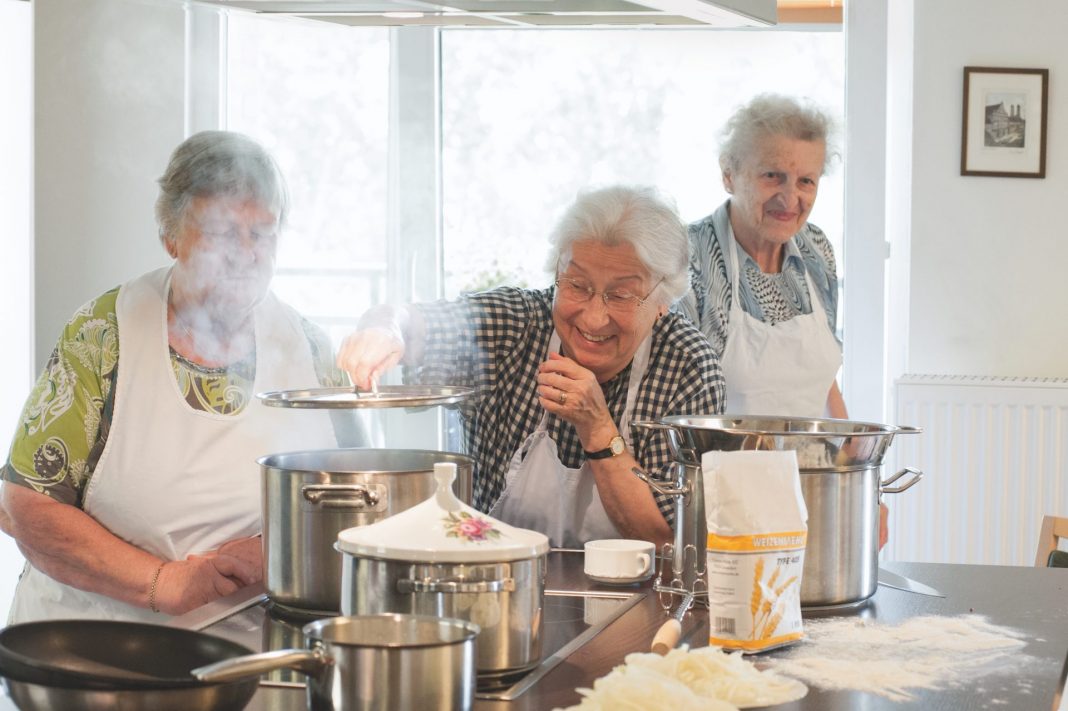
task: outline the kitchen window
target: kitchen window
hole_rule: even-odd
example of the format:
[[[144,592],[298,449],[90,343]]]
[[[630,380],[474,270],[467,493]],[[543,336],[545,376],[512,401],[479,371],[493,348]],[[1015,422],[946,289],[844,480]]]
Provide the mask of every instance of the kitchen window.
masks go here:
[[[711,213],[727,196],[722,187],[718,163],[717,134],[733,110],[755,94],[769,91],[809,97],[840,118],[844,102],[844,45],[842,32],[642,30],[442,30],[443,104],[444,270],[447,296],[504,283],[541,287],[551,281],[543,268],[548,249],[546,238],[558,216],[582,187],[615,183],[652,184],[674,198],[684,219],[691,222]],[[841,276],[843,171],[838,160],[823,179],[811,220],[826,232],[834,245]]]
[[[555,220],[582,187],[620,182],[655,185],[674,199],[687,222],[709,215],[725,198],[717,161],[717,133],[731,112],[754,94],[768,90],[810,97],[839,117],[844,106],[844,45],[842,32],[662,30],[501,30],[359,27],[233,12],[227,14],[224,111],[227,127],[249,133],[273,151],[290,183],[293,207],[290,224],[280,245],[274,288],[280,296],[326,329],[336,346],[368,306],[389,301],[426,300],[499,285],[546,286],[546,238]],[[433,412],[393,424],[399,414],[383,411],[369,427],[377,445],[444,448],[441,422]],[[842,276],[843,171],[837,160],[823,180],[812,218],[832,239]]]
[[[654,184],[674,199],[687,222],[710,214],[725,198],[717,162],[717,134],[731,111],[754,94],[767,90],[810,97],[839,117],[844,103],[844,42],[840,31],[575,30],[500,30],[354,27],[233,12],[228,18],[227,87],[228,128],[249,132],[275,152],[289,180],[293,199],[292,220],[280,250],[275,290],[340,340],[366,307],[389,299],[389,293],[431,298],[508,283],[538,287],[549,284],[543,268],[549,229],[580,188],[617,182]],[[441,108],[438,154],[396,174],[422,176],[417,211],[440,211],[427,230],[393,229],[399,244],[389,245],[388,209],[390,104],[399,94],[393,82],[425,85],[427,114]],[[811,220],[827,233],[842,265],[843,172],[837,159],[824,179]],[[400,286],[387,284],[387,274],[410,280],[414,252],[437,259],[434,278]],[[406,180],[396,180],[399,194],[415,192]],[[406,60],[417,52],[430,57],[424,62]],[[401,216],[410,220],[411,207],[402,203]],[[427,75],[413,77],[412,65]]]
[[[290,190],[291,214],[279,246],[274,288],[281,298],[328,331],[335,344],[354,327],[356,317],[369,306],[386,301],[387,108],[389,87],[389,30],[385,28],[355,28],[326,22],[271,18],[236,11],[228,15],[225,76],[227,128],[249,134],[267,147],[279,163]]]

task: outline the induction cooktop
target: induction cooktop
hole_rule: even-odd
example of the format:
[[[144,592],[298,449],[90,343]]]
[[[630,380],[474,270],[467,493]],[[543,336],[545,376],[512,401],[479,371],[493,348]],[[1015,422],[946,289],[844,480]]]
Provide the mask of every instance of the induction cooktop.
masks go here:
[[[517,698],[568,656],[622,615],[644,596],[638,592],[619,592],[546,590],[543,609],[543,650],[540,664],[511,676],[489,677],[480,675],[476,696],[481,699],[510,700]],[[202,631],[240,643],[255,651],[270,651],[289,648],[305,648],[309,646],[301,630],[304,625],[323,616],[274,605],[261,586],[253,586],[171,621],[170,625]],[[305,687],[304,676],[294,670],[283,669],[264,674],[259,684],[265,686]]]

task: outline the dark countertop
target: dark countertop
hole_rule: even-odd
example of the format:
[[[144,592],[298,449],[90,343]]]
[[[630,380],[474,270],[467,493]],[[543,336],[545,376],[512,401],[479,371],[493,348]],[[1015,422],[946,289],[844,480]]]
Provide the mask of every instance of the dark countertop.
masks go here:
[[[1068,569],[910,563],[886,563],[884,568],[932,586],[947,596],[941,599],[882,587],[862,608],[832,614],[860,616],[886,623],[897,623],[916,616],[976,614],[985,616],[993,624],[1015,628],[1027,636],[1027,644],[1022,651],[1037,661],[1003,677],[943,690],[915,690],[915,700],[897,703],[881,696],[857,692],[826,691],[813,687],[804,699],[777,707],[777,711],[877,711],[989,709],[993,711],[1068,711],[1059,704],[1068,655]],[[654,633],[666,618],[649,581],[632,589],[648,592],[645,598],[550,672],[515,702],[475,700],[476,711],[545,710],[577,704],[580,698],[574,689],[587,686],[622,662],[627,653],[648,650]],[[589,590],[620,590],[592,583],[582,573],[582,554],[554,552],[549,556],[548,585],[550,589]],[[261,686],[248,711],[298,711],[306,708],[303,690]],[[705,646],[707,638],[707,615],[700,609],[684,617],[682,641],[694,646]],[[775,651],[752,658],[756,661],[781,653]],[[806,619],[832,613],[806,613]]]

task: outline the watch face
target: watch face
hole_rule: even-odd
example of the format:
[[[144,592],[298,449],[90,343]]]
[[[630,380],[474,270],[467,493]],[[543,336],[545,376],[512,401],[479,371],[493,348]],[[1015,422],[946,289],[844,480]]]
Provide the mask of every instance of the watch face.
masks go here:
[[[615,436],[611,441],[609,447],[613,455],[617,455],[622,454],[625,448],[625,442],[621,436]]]

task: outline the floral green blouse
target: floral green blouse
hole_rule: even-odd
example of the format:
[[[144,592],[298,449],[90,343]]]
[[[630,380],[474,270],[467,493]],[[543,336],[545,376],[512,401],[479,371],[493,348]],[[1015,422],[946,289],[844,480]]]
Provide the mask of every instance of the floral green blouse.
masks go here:
[[[107,441],[114,405],[114,390],[118,372],[119,338],[116,309],[118,286],[80,308],[68,322],[24,406],[3,473],[3,480],[30,487],[61,502],[81,506],[83,493]],[[223,368],[207,368],[188,360],[171,349],[171,363],[180,391],[193,409],[222,414],[239,414],[251,399],[255,373],[255,357]],[[334,366],[328,337],[318,327],[304,319],[303,326],[310,345],[319,382],[323,387],[346,385],[348,377]]]

